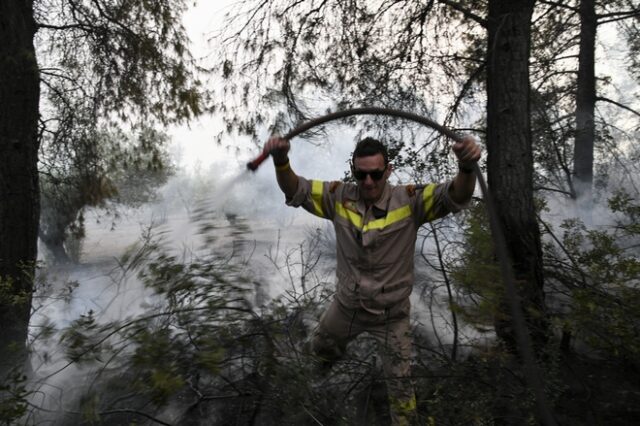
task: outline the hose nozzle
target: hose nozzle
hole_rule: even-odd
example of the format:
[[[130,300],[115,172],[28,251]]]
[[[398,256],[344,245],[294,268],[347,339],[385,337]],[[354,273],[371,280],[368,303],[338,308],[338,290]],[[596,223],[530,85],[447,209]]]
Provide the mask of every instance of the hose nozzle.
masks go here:
[[[247,163],[247,169],[251,171],[255,172],[260,165],[268,158],[270,154],[269,152],[263,151],[260,155],[253,160]]]

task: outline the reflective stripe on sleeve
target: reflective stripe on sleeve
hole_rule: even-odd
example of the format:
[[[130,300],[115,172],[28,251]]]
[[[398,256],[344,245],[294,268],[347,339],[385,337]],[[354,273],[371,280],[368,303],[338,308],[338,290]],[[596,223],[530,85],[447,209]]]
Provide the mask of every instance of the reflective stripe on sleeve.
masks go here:
[[[312,180],[311,183],[312,184],[311,191],[311,196],[313,204],[314,210],[314,214],[322,218],[326,218],[325,217],[322,206],[323,186],[323,182],[318,180]]]
[[[425,220],[428,222],[434,220],[436,217],[433,207],[434,207],[434,198],[433,194],[435,189],[437,185],[435,184],[430,184],[424,188],[423,193],[423,203],[425,214]]]

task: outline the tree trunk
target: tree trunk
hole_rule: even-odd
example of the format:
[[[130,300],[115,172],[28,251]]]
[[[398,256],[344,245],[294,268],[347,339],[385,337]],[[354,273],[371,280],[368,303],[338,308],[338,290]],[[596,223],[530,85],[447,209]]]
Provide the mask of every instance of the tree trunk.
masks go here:
[[[584,206],[590,206],[593,175],[595,129],[594,116],[596,97],[595,59],[595,47],[597,27],[597,18],[595,10],[595,0],[580,0],[580,16],[581,26],[580,33],[579,62],[576,99],[576,127],[574,151],[574,173],[576,196]]]
[[[35,25],[32,0],[1,0],[0,5],[0,86],[0,358],[0,372],[4,371],[23,356],[27,335],[31,304],[32,280],[37,252],[37,240],[39,213],[38,176],[37,166],[38,142],[39,74],[34,45]]]
[[[50,253],[53,258],[54,263],[59,264],[67,264],[72,263],[71,259],[67,253],[64,244],[65,240],[65,236],[64,232],[48,233],[40,232],[40,238],[42,242]]]
[[[530,117],[529,57],[530,49],[530,29],[534,0],[515,0],[509,1],[491,0],[489,6],[487,75],[487,149],[488,181],[504,228],[524,311],[535,347],[544,342],[546,334],[545,325],[541,242],[534,204],[533,189],[533,162]],[[515,352],[515,336],[506,305],[496,321],[496,333]]]

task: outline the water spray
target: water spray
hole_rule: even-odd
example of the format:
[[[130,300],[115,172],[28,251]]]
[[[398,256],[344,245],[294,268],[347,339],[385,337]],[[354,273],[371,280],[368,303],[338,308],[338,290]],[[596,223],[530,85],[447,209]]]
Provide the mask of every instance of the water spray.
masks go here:
[[[498,217],[496,207],[477,162],[473,168],[482,192],[490,223],[491,232],[499,262],[502,279],[505,284],[505,290],[518,345],[518,350],[523,361],[523,365],[526,381],[535,394],[538,420],[545,425],[555,425],[556,421],[546,400],[541,372],[537,366],[533,352],[533,347],[515,285],[515,277],[505,235]],[[456,142],[462,142],[462,136],[428,118],[412,113],[388,108],[368,107],[343,110],[331,113],[308,121],[296,127],[282,138],[289,140],[313,128],[328,122],[355,115],[379,115],[399,117],[422,124],[435,130]],[[248,170],[255,171],[269,156],[270,152],[262,152],[259,156],[247,164]]]

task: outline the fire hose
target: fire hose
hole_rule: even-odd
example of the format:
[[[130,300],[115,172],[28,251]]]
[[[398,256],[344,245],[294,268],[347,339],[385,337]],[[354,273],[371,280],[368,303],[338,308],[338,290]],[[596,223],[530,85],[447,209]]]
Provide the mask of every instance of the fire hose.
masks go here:
[[[515,285],[515,276],[512,268],[510,256],[504,232],[497,213],[496,207],[477,162],[474,166],[474,172],[480,186],[489,219],[491,231],[505,289],[505,294],[510,312],[519,353],[522,360],[525,379],[529,387],[533,390],[536,401],[537,415],[539,422],[545,425],[555,425],[556,423],[545,397],[542,376],[537,365],[533,351],[533,347]],[[282,138],[289,140],[315,127],[328,122],[355,115],[381,115],[399,117],[425,125],[458,142],[462,141],[462,136],[428,118],[412,113],[388,108],[365,107],[344,110],[331,113],[308,121],[296,127]],[[260,165],[269,156],[269,152],[264,152],[246,165],[249,170],[255,171]]]

